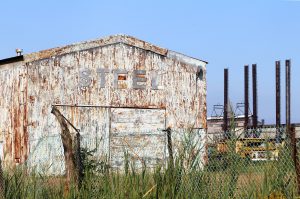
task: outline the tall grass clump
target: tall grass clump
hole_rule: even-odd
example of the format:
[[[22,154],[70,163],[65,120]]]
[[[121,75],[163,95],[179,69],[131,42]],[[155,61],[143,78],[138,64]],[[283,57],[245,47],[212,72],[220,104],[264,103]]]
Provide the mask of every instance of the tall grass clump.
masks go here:
[[[81,149],[81,155],[83,162],[83,177],[81,187],[73,185],[67,187],[65,176],[50,176],[45,173],[30,171],[23,167],[17,167],[11,170],[6,170],[4,174],[5,194],[5,198],[110,198],[146,198],[150,199],[155,198],[201,198],[205,199],[226,198],[296,198],[295,172],[288,145],[282,146],[277,160],[263,161],[254,162],[237,154],[235,146],[238,138],[232,137],[227,141],[228,150],[226,154],[220,154],[216,151],[212,150],[208,158],[203,161],[201,151],[197,137],[190,131],[184,134],[181,144],[176,151],[173,164],[167,161],[152,168],[149,167],[146,160],[138,160],[131,156],[128,151],[124,150],[124,157],[123,168],[119,169],[110,167],[107,158],[99,159],[95,159],[95,150],[91,151],[86,149]],[[137,161],[142,161],[142,164],[137,164]]]

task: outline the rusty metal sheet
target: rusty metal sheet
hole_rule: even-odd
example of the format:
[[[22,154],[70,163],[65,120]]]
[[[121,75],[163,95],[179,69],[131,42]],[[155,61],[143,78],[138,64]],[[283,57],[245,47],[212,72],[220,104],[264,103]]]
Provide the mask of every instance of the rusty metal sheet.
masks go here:
[[[110,145],[111,157],[111,165],[115,168],[124,168],[124,153],[128,152],[130,160],[134,162],[137,168],[141,168],[143,161],[149,167],[155,167],[155,165],[163,163],[165,159],[166,145],[166,137],[163,131],[165,128],[165,110],[149,109],[136,109],[116,108],[111,109],[111,141]]]
[[[0,128],[1,136],[4,147],[4,151],[3,155],[5,164],[8,163],[23,163],[27,159],[28,151],[28,132],[26,127],[28,118],[27,111],[27,81],[26,77],[27,69],[25,65],[20,65],[19,67],[15,67],[11,69],[4,67],[0,67],[0,106],[1,104]]]

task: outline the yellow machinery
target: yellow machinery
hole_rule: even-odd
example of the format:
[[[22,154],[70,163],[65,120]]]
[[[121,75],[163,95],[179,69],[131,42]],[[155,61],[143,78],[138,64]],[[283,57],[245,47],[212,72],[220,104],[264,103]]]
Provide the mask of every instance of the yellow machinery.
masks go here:
[[[237,140],[235,143],[235,152],[241,156],[242,158],[246,158],[247,157],[254,161],[267,160],[274,160],[278,158],[279,148],[275,143],[269,140],[260,138],[244,138]],[[225,142],[219,142],[217,145],[217,151],[221,153],[225,153],[228,152],[228,144]]]

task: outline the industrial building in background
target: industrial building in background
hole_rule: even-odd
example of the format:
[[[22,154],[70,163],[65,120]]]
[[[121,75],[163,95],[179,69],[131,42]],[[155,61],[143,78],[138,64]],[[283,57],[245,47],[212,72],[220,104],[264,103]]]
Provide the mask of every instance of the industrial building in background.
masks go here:
[[[124,164],[124,154],[126,150],[138,166],[141,158],[149,166],[165,163],[168,157],[166,129],[172,129],[172,141],[175,154],[185,133],[191,129],[197,136],[201,159],[205,159],[206,125],[206,66],[207,62],[156,46],[130,36],[122,35],[116,35],[101,39],[79,43],[29,54],[23,55],[20,49],[16,57],[0,60],[0,111],[1,155],[5,165],[23,164],[40,169],[46,169],[50,173],[60,173],[64,171],[64,163],[62,143],[60,136],[61,129],[57,120],[50,112],[54,105],[70,123],[80,131],[83,146],[95,151],[97,157],[106,159],[112,167],[119,168]],[[73,135],[77,132],[70,128]]]
[[[207,118],[207,127],[208,143],[218,142],[218,141],[226,139],[225,138],[225,134],[223,129],[224,127],[224,110],[223,105],[218,104],[213,106],[213,110],[211,116]],[[228,109],[227,107],[228,115],[227,113],[228,127],[229,131],[234,129],[236,137],[241,135],[243,138],[245,129],[244,123],[245,125],[244,103],[238,103],[234,106],[236,107],[228,106]],[[254,117],[250,110],[248,110],[248,121],[249,127],[253,127],[253,123]],[[258,121],[258,125],[260,126],[264,125],[264,121],[262,120],[263,121]]]
[[[219,104],[214,105],[211,117],[207,118],[208,127],[207,132],[207,141],[208,151],[212,151],[216,150],[223,155],[228,152],[228,141],[233,140],[235,141],[235,152],[244,158],[249,158],[256,161],[261,160],[273,160],[277,159],[279,150],[289,139],[292,140],[294,149],[295,151],[296,142],[300,141],[300,123],[295,123],[291,124],[290,119],[290,73],[290,60],[285,60],[286,70],[286,123],[282,125],[280,120],[281,116],[280,105],[280,61],[275,61],[275,67],[276,71],[275,78],[276,90],[275,94],[276,100],[276,124],[271,124],[265,125],[264,120],[258,121],[258,106],[257,83],[257,65],[252,63],[252,102],[253,114],[250,110],[249,95],[249,65],[244,65],[244,102],[236,104],[235,110],[229,100],[229,80],[228,76],[229,72],[228,68],[224,68],[224,105]],[[211,152],[207,153],[210,161],[213,157]],[[274,154],[272,158],[268,158],[268,153]],[[297,157],[296,152],[293,152],[295,158]],[[300,169],[299,171],[299,185],[300,183]],[[269,148],[268,146],[273,146]]]

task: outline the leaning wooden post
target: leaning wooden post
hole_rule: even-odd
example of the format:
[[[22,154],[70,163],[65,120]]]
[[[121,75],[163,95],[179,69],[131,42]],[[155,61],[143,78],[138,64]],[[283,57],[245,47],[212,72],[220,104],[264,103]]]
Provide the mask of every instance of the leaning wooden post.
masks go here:
[[[58,109],[54,106],[53,105],[51,113],[54,114],[60,125],[61,129],[61,136],[64,152],[65,163],[66,175],[68,186],[69,187],[71,182],[75,182],[75,184],[77,180],[75,159],[73,151],[72,142],[72,137],[68,128],[68,127],[67,123],[62,115]]]

